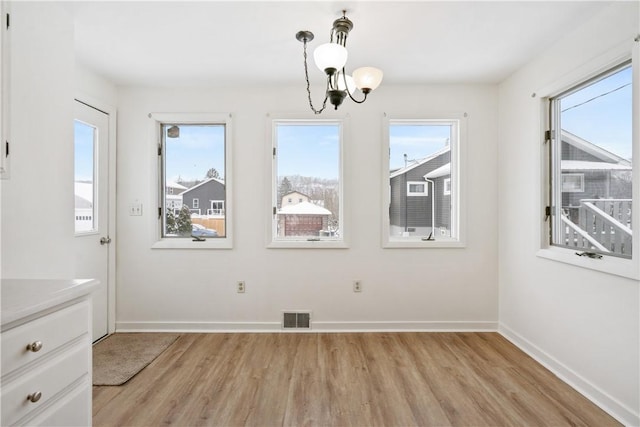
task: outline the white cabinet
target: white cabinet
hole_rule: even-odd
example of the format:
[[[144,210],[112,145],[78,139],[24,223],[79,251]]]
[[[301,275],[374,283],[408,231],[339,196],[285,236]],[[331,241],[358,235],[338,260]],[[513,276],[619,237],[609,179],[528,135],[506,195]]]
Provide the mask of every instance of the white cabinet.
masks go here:
[[[91,426],[92,363],[91,338],[91,305],[90,293],[95,285],[94,281],[2,280],[1,382],[1,425]]]

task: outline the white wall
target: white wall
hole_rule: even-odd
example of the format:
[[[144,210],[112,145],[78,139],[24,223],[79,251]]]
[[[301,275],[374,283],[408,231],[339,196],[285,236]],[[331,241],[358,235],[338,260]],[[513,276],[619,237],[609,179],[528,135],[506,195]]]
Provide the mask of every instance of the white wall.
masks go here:
[[[630,42],[639,30],[637,1],[615,4],[555,45],[541,57],[530,63],[499,86],[500,143],[499,148],[499,227],[500,327],[502,332],[628,424],[637,425],[640,402],[639,385],[640,372],[639,337],[640,332],[639,285],[637,281],[588,270],[537,257],[542,209],[540,203],[541,185],[540,98],[532,98],[531,94],[549,85],[625,40]]]
[[[299,112],[310,118],[303,81],[298,86],[279,88],[230,88],[187,90],[119,89],[118,170],[117,320],[119,329],[278,329],[282,309],[312,309],[315,329],[497,328],[497,242],[496,201],[497,87],[491,86],[380,87],[363,106],[346,102],[339,112],[350,113],[350,136],[346,137],[345,170],[346,215],[351,218],[350,249],[265,249],[265,232],[270,216],[267,202],[268,150],[267,113]],[[382,123],[384,111],[395,114],[425,112],[468,112],[468,195],[468,246],[463,249],[381,249],[381,165]],[[149,112],[183,112],[230,112],[234,114],[235,245],[233,250],[163,250],[150,248],[157,207],[150,203],[158,179],[154,169],[156,141],[151,141]],[[143,203],[144,216],[128,216],[127,207],[136,200]],[[362,280],[364,291],[355,295],[351,286],[354,279]],[[235,293],[235,282],[246,280],[246,294]]]
[[[75,97],[97,108],[104,108],[104,105],[110,106],[114,108],[117,106],[117,89],[115,85],[87,68],[82,64],[76,62],[74,81],[75,87]]]
[[[74,60],[73,20],[60,5],[48,3],[12,2],[11,18],[12,46],[11,79],[11,178],[2,182],[2,277],[43,278],[73,278],[73,205],[73,96]]]

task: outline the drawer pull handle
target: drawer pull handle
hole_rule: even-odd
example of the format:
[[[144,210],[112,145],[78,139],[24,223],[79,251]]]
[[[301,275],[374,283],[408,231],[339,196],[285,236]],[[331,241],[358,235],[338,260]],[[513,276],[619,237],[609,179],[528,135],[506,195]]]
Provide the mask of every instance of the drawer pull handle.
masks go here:
[[[28,351],[37,352],[41,350],[43,345],[41,341],[36,341],[32,343],[27,345],[27,349]]]
[[[27,396],[27,400],[33,403],[38,402],[41,398],[42,397],[42,393],[39,391],[32,393]]]

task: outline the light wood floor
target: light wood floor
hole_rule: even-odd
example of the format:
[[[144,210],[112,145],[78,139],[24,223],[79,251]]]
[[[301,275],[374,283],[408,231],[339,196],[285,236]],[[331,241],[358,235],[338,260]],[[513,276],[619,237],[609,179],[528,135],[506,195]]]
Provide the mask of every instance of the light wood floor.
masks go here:
[[[283,333],[279,334],[185,334],[143,371],[123,386],[111,387],[93,387],[93,422],[95,426],[156,426],[165,425],[188,426],[205,425],[228,426],[413,426],[611,426],[620,424],[496,333],[411,333],[311,334]]]

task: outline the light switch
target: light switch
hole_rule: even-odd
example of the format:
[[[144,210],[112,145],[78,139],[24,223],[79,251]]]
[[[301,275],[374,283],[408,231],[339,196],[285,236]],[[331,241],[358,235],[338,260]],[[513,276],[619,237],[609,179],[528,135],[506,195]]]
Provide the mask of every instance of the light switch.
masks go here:
[[[138,203],[134,203],[136,204],[131,204],[129,208],[129,215],[132,216],[141,216],[142,214],[142,204]]]

